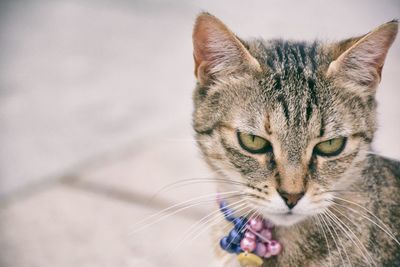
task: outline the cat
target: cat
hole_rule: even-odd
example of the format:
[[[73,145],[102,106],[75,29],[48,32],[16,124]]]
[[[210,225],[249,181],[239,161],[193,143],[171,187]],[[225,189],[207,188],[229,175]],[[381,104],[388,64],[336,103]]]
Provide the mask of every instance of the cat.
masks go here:
[[[233,199],[247,203],[245,212],[255,211],[275,224],[274,234],[284,247],[280,255],[264,260],[264,266],[400,266],[400,163],[371,152],[371,146],[377,126],[375,93],[380,80],[385,58],[398,30],[398,21],[394,20],[382,25],[365,35],[333,43],[254,39],[245,41],[236,36],[216,17],[206,12],[198,15],[193,32],[195,74],[197,82],[193,98],[194,102],[193,125],[197,142],[204,159],[218,176],[218,192],[238,191],[229,196],[228,202],[234,203]],[[216,255],[220,266],[239,266],[236,256],[217,248]],[[215,242],[225,234],[224,222],[214,228]]]

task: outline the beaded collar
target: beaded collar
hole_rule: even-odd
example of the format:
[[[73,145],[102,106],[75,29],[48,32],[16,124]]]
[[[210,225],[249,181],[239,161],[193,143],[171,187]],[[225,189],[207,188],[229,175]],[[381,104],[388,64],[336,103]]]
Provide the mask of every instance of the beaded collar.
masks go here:
[[[256,267],[261,266],[263,262],[263,258],[269,258],[280,254],[282,250],[282,245],[276,240],[272,239],[272,230],[274,226],[270,221],[260,217],[251,218],[249,219],[243,216],[237,217],[234,216],[234,211],[231,209],[226,201],[218,197],[217,199],[220,210],[223,214],[226,220],[233,224],[233,228],[229,233],[220,240],[220,247],[229,253],[238,255],[238,260],[242,266],[251,267]]]

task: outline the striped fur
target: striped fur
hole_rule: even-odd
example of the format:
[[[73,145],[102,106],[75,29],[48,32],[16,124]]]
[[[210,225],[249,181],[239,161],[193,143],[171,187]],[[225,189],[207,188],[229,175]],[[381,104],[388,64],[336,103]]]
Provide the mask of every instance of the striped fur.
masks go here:
[[[193,34],[195,51],[197,85],[194,95],[193,125],[198,143],[205,160],[221,177],[247,184],[240,190],[252,196],[249,206],[277,224],[276,234],[285,247],[283,254],[274,259],[266,260],[267,266],[368,266],[366,252],[370,253],[377,266],[400,266],[400,246],[377,226],[358,214],[367,212],[361,207],[366,208],[382,220],[399,240],[400,219],[400,167],[399,163],[371,154],[371,145],[376,127],[376,108],[375,93],[386,54],[397,32],[397,22],[392,21],[366,35],[336,43],[306,42],[255,39],[246,41],[237,38],[218,19],[204,12],[198,17]],[[241,148],[237,139],[237,131],[257,135],[270,141],[274,150],[262,154],[252,154]],[[347,137],[346,147],[341,154],[329,158],[315,155],[314,148],[317,143],[340,136]],[[293,209],[290,215],[286,217],[287,207],[278,193],[279,189],[293,194],[305,191],[304,196]],[[342,226],[319,221],[321,214],[328,211],[347,224]],[[365,249],[358,248],[342,227],[348,227]],[[219,191],[231,191],[238,187],[224,184],[219,186]],[[235,266],[235,258],[229,258],[225,266]],[[357,66],[353,68],[348,62],[357,62]],[[323,235],[332,232],[328,241]],[[338,198],[355,202],[350,204]],[[367,55],[366,50],[375,52]]]

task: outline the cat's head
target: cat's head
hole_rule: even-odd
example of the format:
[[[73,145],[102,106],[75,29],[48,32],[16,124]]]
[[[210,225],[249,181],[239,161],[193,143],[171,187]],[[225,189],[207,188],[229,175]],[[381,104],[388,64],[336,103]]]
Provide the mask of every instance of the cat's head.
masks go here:
[[[381,77],[381,71],[389,48],[395,38],[398,28],[398,21],[391,21],[363,36],[329,44],[297,42],[277,40],[267,41],[259,39],[244,41],[235,36],[220,20],[207,13],[203,13],[198,16],[193,32],[195,71],[198,83],[194,95],[195,108],[193,122],[198,142],[205,159],[212,168],[226,178],[244,185],[240,187],[250,205],[278,225],[291,225],[323,211],[329,206],[333,195],[347,189],[359,176],[366,159],[376,127],[375,118],[376,112],[375,91]]]

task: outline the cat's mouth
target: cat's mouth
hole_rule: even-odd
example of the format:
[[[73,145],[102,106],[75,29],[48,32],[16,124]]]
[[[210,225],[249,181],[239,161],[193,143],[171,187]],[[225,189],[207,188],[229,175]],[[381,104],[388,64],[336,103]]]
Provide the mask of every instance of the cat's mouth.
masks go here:
[[[295,209],[281,210],[280,211],[276,210],[272,210],[266,209],[265,207],[263,208],[258,208],[258,209],[264,218],[271,220],[276,226],[283,226],[288,227],[296,224],[308,218],[309,216],[308,214],[304,214],[300,212]]]
[[[264,214],[265,218],[267,218],[272,221],[275,225],[280,226],[287,226],[285,227],[291,226],[300,222],[306,219],[307,217],[306,215],[295,213],[293,211],[289,211],[285,213],[268,213]]]

